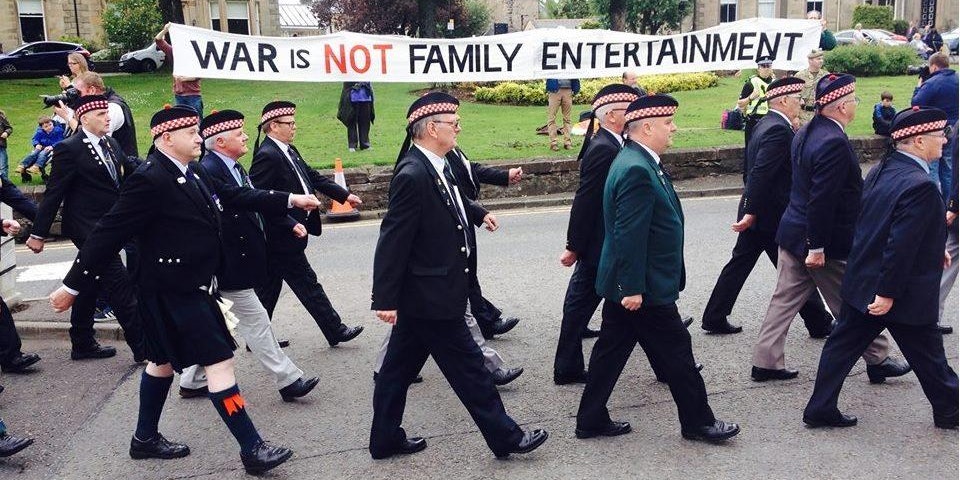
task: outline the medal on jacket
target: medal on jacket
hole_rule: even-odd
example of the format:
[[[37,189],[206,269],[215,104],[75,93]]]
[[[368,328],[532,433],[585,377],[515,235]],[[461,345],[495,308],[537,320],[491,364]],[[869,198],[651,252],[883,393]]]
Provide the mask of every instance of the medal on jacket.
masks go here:
[[[181,177],[177,177],[177,183],[182,185],[186,183],[186,179],[184,177],[180,176]]]
[[[215,204],[220,212],[222,212],[223,208],[219,198],[216,194],[211,195],[211,196],[214,201]]]
[[[658,173],[658,178],[662,186],[666,187],[666,184],[664,176],[662,169],[658,169],[657,175]]]

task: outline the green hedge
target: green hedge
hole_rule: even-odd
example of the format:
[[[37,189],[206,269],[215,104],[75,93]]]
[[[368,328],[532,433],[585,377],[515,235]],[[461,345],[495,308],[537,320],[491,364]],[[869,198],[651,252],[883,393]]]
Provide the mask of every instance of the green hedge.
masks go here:
[[[851,29],[859,22],[864,29],[878,28],[892,31],[894,28],[893,8],[886,6],[862,5],[855,6],[851,23]]]
[[[912,46],[903,46],[895,47],[872,45],[849,45],[840,47],[825,53],[824,62],[824,68],[831,72],[840,72],[852,74],[856,76],[876,76],[905,75],[909,65],[923,63]]]
[[[545,88],[545,80],[527,82],[501,82],[489,87],[480,86],[475,88],[474,95],[476,101],[484,103],[491,103],[521,105],[547,105],[547,94]],[[696,90],[713,87],[718,84],[718,76],[711,72],[696,73],[640,76],[637,83],[650,93],[668,93],[677,91]],[[611,83],[620,83],[620,78],[587,79],[581,82],[581,90],[574,98],[574,103],[583,104],[588,104],[602,87]]]

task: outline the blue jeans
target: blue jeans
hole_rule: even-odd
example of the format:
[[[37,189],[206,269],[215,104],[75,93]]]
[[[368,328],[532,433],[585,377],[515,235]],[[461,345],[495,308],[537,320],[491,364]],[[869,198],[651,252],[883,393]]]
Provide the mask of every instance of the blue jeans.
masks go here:
[[[180,95],[174,95],[174,100],[176,105],[182,105],[190,107],[197,111],[199,116],[202,118],[203,116],[203,107],[202,96],[198,95],[190,95],[186,96]]]
[[[52,152],[43,149],[39,150],[34,150],[21,161],[21,165],[25,168],[28,168],[35,164],[38,168],[43,169]]]
[[[7,150],[4,146],[4,148],[0,148],[0,176],[8,180],[8,159]]]

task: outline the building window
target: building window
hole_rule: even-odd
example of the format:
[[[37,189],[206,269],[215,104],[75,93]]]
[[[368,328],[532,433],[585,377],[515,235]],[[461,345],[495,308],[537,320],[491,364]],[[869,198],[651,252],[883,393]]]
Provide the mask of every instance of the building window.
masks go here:
[[[757,17],[764,18],[775,18],[775,0],[758,0],[758,4]]]
[[[247,2],[231,1],[226,1],[227,11],[227,30],[229,33],[242,34],[246,35],[250,34],[250,26]],[[217,31],[221,31],[221,24],[219,2],[211,2],[210,6],[211,10],[211,28]]]
[[[737,20],[737,0],[721,0],[720,5],[720,23],[728,22],[732,22]]]
[[[806,12],[815,11],[820,12],[822,19],[824,14],[823,7],[823,1],[806,1]]]
[[[42,41],[46,39],[42,4],[42,0],[18,0],[19,23],[22,40],[25,43],[38,41]]]

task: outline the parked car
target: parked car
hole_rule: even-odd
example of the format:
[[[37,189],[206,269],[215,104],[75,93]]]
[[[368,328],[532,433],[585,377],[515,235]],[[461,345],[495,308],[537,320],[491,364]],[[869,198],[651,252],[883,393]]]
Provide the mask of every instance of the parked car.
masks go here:
[[[904,42],[909,44],[909,39],[902,35],[900,35],[890,31],[882,29],[874,29],[877,31],[882,33],[895,40]]]
[[[165,60],[165,54],[157,48],[155,43],[152,42],[142,49],[122,54],[119,60],[119,67],[120,71],[133,73],[140,72],[151,72],[162,66]]]
[[[67,55],[74,52],[80,53],[89,60],[90,52],[78,44],[65,42],[51,41],[43,41],[25,44],[7,53],[0,53],[0,72],[33,71],[55,70],[68,75]]]
[[[878,30],[868,29],[863,29],[862,31],[869,44],[874,44],[892,46],[904,45],[908,43],[903,40],[898,40],[883,32]],[[854,44],[854,29],[837,32],[834,35],[837,41],[838,45],[847,45]]]
[[[948,46],[951,55],[958,55],[958,39],[960,39],[960,27],[949,32],[941,34],[944,44],[944,45]]]

